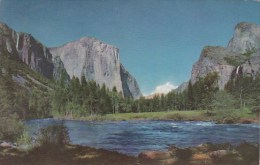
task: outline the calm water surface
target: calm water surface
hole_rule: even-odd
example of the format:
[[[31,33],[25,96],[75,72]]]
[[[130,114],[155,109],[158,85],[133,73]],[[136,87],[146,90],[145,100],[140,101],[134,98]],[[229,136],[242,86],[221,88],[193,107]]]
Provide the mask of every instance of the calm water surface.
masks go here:
[[[138,155],[141,151],[148,150],[166,150],[171,145],[175,145],[181,147],[185,147],[194,146],[199,144],[208,142],[219,143],[228,142],[233,144],[237,144],[244,141],[259,143],[259,136],[260,124],[248,124],[240,125],[242,124],[227,125],[217,124],[210,122],[187,122],[165,121],[130,121],[108,122],[71,121],[65,119],[64,123],[68,128],[71,141],[73,144],[77,144],[95,147],[96,148],[102,148],[116,151],[130,155]],[[37,132],[41,128],[61,121],[50,119],[38,119],[25,122],[29,127],[31,133]]]

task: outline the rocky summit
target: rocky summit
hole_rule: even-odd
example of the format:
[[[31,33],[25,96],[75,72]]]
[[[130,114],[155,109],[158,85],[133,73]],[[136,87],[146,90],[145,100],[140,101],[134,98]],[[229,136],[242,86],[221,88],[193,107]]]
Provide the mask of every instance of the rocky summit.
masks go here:
[[[74,76],[80,78],[85,75],[86,80],[95,80],[99,85],[105,84],[110,89],[116,87],[118,92],[122,92],[124,96],[129,97],[138,98],[142,95],[137,82],[134,77],[130,75],[128,71],[125,70],[119,59],[119,49],[113,46],[104,43],[94,38],[90,38],[84,37],[77,41],[71,42],[59,47],[53,48],[48,48],[38,41],[30,34],[17,32],[12,29],[3,23],[0,23],[0,45],[1,51],[6,50],[11,54],[24,62],[33,70],[50,79],[60,79],[65,77],[68,80]]]
[[[208,46],[204,47],[202,51],[199,59],[193,66],[191,76],[191,81],[193,84],[201,78],[205,77],[208,73],[217,72],[219,76],[218,85],[219,89],[223,89],[229,80],[239,75],[244,76],[250,76],[253,78],[260,74],[260,27],[255,24],[243,22],[238,24],[237,24],[235,28],[235,32],[233,38],[229,42],[227,47],[212,46]]]
[[[235,28],[235,32],[233,38],[229,41],[228,46],[227,48],[232,51],[235,52],[240,53],[244,53],[248,50],[253,50],[251,49],[260,50],[260,27],[255,24],[244,22],[240,22],[242,23],[237,24]]]

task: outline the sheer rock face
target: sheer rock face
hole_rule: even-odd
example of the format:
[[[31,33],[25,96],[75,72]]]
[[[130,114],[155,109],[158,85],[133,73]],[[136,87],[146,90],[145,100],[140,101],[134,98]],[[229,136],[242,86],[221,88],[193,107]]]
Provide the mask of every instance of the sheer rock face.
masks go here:
[[[191,81],[193,85],[200,77],[204,77],[208,74],[213,72],[217,72],[219,76],[218,82],[218,86],[220,89],[224,89],[225,84],[229,81],[233,71],[235,68],[235,66],[230,65],[226,62],[224,58],[227,57],[233,57],[237,55],[222,47],[210,47],[208,46],[203,49],[199,59],[193,66],[191,77]]]
[[[235,28],[235,32],[233,38],[229,41],[228,45],[228,49],[229,49],[234,52],[240,53],[244,53],[248,50],[253,50],[251,49],[260,50],[260,27],[255,24],[243,22],[238,24],[237,25]]]
[[[52,62],[52,56],[47,48],[33,38],[30,34],[22,33],[17,33],[16,49],[18,53],[19,58],[31,68],[31,69],[36,71],[40,73],[46,77],[51,79],[53,76],[54,66]]]
[[[68,73],[71,78],[74,76],[80,78],[84,75],[87,81],[94,80],[100,85],[104,84],[110,89],[116,87],[118,92],[122,92],[125,96],[129,96],[135,98],[139,98],[141,95],[138,85],[135,79],[124,69],[120,63],[119,58],[119,49],[113,46],[104,43],[94,38],[89,38],[85,37],[80,39],[80,40],[68,43],[62,46],[50,49],[51,53],[56,57],[60,57],[61,61],[63,62],[64,66]]]
[[[58,75],[56,74],[60,72],[65,69],[61,67],[58,68],[54,66],[56,66],[56,65],[48,48],[43,45],[35,39],[29,34],[25,33],[19,33],[13,30],[6,25],[7,24],[0,23],[0,47],[7,50],[10,53],[15,56],[16,56],[26,64],[33,70],[36,71],[46,77],[50,79],[55,79],[62,76]]]
[[[255,77],[255,76],[260,75],[260,27],[255,24],[247,23],[242,22],[238,24],[235,28],[235,32],[233,37],[230,41],[227,48],[216,46],[218,47],[206,46],[202,51],[199,59],[193,66],[191,76],[191,81],[193,84],[198,81],[200,77],[204,77],[208,74],[213,72],[217,72],[219,76],[218,85],[219,89],[223,89],[228,81],[239,74],[239,75]],[[255,51],[250,57],[247,57],[243,54],[249,51]],[[238,65],[233,64],[237,63]]]
[[[123,90],[124,95],[133,97],[134,98],[138,98],[142,95],[136,80],[133,76],[131,76],[129,72],[126,70],[125,69],[121,63],[120,68],[120,72]]]
[[[257,53],[252,54],[252,57],[240,66],[241,70],[241,74],[243,74],[243,76],[249,76],[255,78],[256,76],[260,76],[260,51],[255,52]]]
[[[177,93],[181,93],[186,89],[187,89],[189,82],[183,82],[182,84],[178,86],[179,87],[173,90]]]
[[[56,57],[60,57],[68,73],[71,78],[74,76],[80,79],[83,75],[88,81],[95,80],[99,85],[105,84],[111,90],[115,85],[118,91],[122,91],[122,84],[120,76],[120,69],[119,56],[118,49],[112,46],[103,43],[93,38],[81,38],[80,40],[68,43],[60,47],[50,49],[52,54]]]

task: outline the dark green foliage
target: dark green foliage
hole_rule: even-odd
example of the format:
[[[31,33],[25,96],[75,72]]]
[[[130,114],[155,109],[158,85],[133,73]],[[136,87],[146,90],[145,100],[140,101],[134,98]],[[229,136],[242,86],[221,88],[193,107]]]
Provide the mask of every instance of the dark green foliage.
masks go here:
[[[95,83],[97,82],[91,81],[87,82],[83,75],[80,82],[78,78],[74,77],[71,79],[70,83],[66,84],[61,82],[57,82],[57,86],[55,90],[52,95],[52,110],[58,113],[66,116],[75,117],[80,117],[89,115],[104,114],[111,113],[115,113],[115,107],[118,107],[118,101],[120,97],[117,92],[112,92],[106,89],[104,84],[101,88]]]
[[[27,117],[28,118],[33,118],[37,117],[38,118],[42,118],[49,117],[51,112],[50,98],[49,93],[45,93],[39,90],[35,89],[31,91],[29,99],[29,111]]]
[[[195,109],[211,109],[211,105],[214,95],[218,90],[217,83],[216,85],[218,78],[218,74],[215,72],[211,73],[209,73],[205,78],[201,79],[194,84],[193,88],[193,92],[195,96]]]
[[[173,91],[165,95],[157,95],[150,99],[144,99],[146,98],[142,97],[139,99],[134,101],[134,103],[130,105],[131,112],[153,112],[173,110],[183,110],[206,109],[210,109],[212,108],[211,104],[215,94],[218,90],[217,85],[218,75],[215,71],[202,78],[194,84],[190,82],[189,82],[187,90],[186,90],[181,93],[177,93]],[[178,118],[177,115],[176,118]]]
[[[260,76],[258,76],[254,78],[250,77],[236,77],[236,78],[229,81],[225,87],[225,90],[232,95],[233,95],[235,99],[239,101],[240,102],[236,105],[239,105],[239,108],[250,107],[250,108],[257,107],[259,106],[260,98]]]
[[[35,140],[38,146],[43,147],[61,147],[69,143],[70,141],[69,135],[68,128],[62,124],[54,124],[56,125],[51,125],[44,128],[40,129],[38,134],[37,135]]]
[[[196,106],[193,104],[195,104],[194,100],[195,101],[194,95],[193,91],[194,92],[192,83],[190,82],[192,81],[189,81],[188,86],[187,92],[187,96],[188,102],[187,100],[188,108],[189,106],[191,110],[194,110]]]
[[[186,160],[187,161],[191,158],[192,154],[192,150],[188,148],[183,148],[185,149],[179,148],[177,148],[176,151],[176,157],[181,160]]]
[[[15,141],[21,136],[24,130],[24,125],[17,115],[7,112],[0,112],[0,140]]]
[[[1,50],[0,57],[0,101],[1,111],[6,111],[9,113],[18,115],[19,119],[38,118],[46,117],[50,116],[50,98],[48,94],[47,86],[41,85],[37,84],[45,84],[49,86],[53,86],[51,80],[44,78],[37,73],[33,71],[25,64],[16,57],[10,54],[5,50]],[[13,77],[22,77],[26,83],[22,85],[13,81]],[[32,82],[36,81],[37,83]]]
[[[216,111],[214,112],[217,112],[215,118],[216,119],[218,123],[225,124],[230,124],[237,123],[239,121],[240,117],[239,113],[245,113],[243,109],[239,110],[241,109],[219,109]]]
[[[251,56],[253,56],[251,55],[257,51],[255,49],[249,50],[251,49],[247,50],[246,51],[246,52],[242,54],[242,55],[246,57],[246,60],[250,59]]]
[[[225,91],[218,91],[214,96],[212,102],[212,108],[218,110],[226,110],[234,108],[238,105],[238,103],[235,97],[229,93]]]
[[[252,54],[256,52],[255,49],[250,49],[252,50],[245,50],[247,51],[239,56],[230,56],[224,57],[224,59],[229,65],[233,65],[233,66],[237,67],[246,62],[246,60],[249,60],[252,56]]]
[[[245,60],[240,60],[236,58],[238,57],[234,57],[230,56],[232,57],[224,57],[224,60],[230,65],[232,65],[236,67],[240,66],[244,61]]]

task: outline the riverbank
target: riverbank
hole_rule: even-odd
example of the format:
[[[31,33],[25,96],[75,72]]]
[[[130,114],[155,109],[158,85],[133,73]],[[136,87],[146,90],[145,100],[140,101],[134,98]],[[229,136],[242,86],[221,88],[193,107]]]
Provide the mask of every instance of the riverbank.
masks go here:
[[[207,143],[198,145],[198,146],[186,148],[179,148],[175,146],[171,146],[167,151],[147,151],[140,153],[138,157],[140,162],[151,162],[151,164],[166,165],[259,165],[259,144],[251,144],[245,142],[235,146],[227,143],[223,144],[217,144]]]
[[[45,146],[32,149],[27,151],[19,150],[19,148],[8,146],[0,146],[0,164],[3,165],[80,165],[82,164],[97,165],[166,165],[216,165],[222,164],[223,165],[257,165],[259,161],[258,155],[259,151],[258,144],[241,143],[240,145],[234,146],[227,144],[214,144],[209,143],[205,144],[202,144],[195,147],[185,148],[180,148],[172,146],[166,151],[145,151],[140,153],[138,157],[129,156],[116,152],[76,145],[69,144],[62,147],[57,147]]]
[[[129,165],[133,165],[139,163],[137,158],[121,154],[117,152],[109,151],[102,149],[97,149],[89,147],[84,146],[74,145],[69,144],[62,147],[50,147],[52,146],[47,147],[45,146],[36,148],[26,151],[18,148],[8,147],[0,147],[0,165],[79,165],[83,164],[96,165],[123,165],[121,164]]]
[[[130,113],[119,113],[115,114],[97,115],[92,115],[84,117],[71,116],[66,116],[54,115],[54,118],[59,119],[75,120],[90,121],[117,121],[140,120],[164,120],[187,121],[210,121],[222,124],[229,124],[240,123],[244,124],[255,123],[260,123],[259,116],[259,115],[250,112],[249,110],[243,109],[244,110],[239,110],[217,111],[196,110],[188,111],[174,111],[156,112],[152,112]]]

